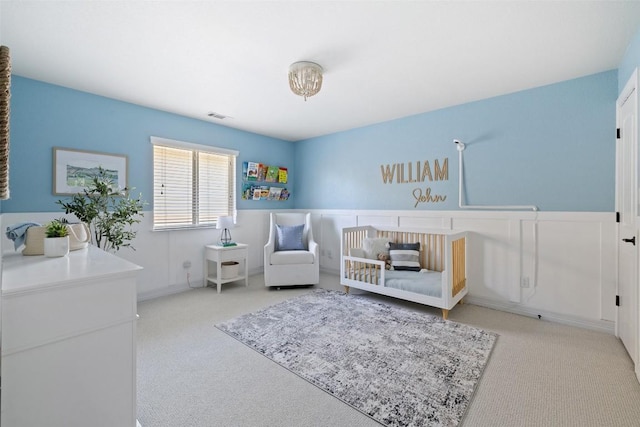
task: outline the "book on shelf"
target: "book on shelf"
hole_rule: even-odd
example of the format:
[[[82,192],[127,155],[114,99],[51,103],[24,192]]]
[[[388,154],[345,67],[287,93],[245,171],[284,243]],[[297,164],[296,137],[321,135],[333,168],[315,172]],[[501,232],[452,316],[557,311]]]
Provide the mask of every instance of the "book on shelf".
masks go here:
[[[242,190],[242,199],[247,200],[252,200],[254,191],[255,185],[251,184],[244,184]]]
[[[261,192],[260,198],[265,200],[268,199],[270,190],[270,187],[268,186],[261,186],[260,189],[260,194]]]
[[[258,165],[258,170],[257,181],[261,181],[262,182],[266,180],[267,165],[261,164]]]
[[[247,162],[246,180],[250,181],[254,181],[258,180],[258,176],[259,168],[260,164],[255,162]]]
[[[267,182],[276,182],[278,177],[279,171],[279,167],[275,166],[268,166],[267,169],[265,180]]]
[[[286,185],[288,178],[288,172],[287,168],[281,167],[279,167],[278,172],[278,183],[285,183]]]
[[[282,189],[281,187],[271,187],[270,186],[268,199],[271,200],[280,200]]]
[[[255,186],[251,188],[252,199],[255,200],[260,200],[260,194],[261,196],[260,187]]]

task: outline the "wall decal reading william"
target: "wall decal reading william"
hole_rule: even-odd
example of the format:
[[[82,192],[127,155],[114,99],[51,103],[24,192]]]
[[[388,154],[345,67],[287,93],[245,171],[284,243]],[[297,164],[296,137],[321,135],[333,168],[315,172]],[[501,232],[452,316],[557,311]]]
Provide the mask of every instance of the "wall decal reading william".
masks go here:
[[[449,177],[448,170],[448,158],[444,158],[441,163],[437,158],[431,164],[429,160],[404,163],[400,163],[380,165],[382,180],[384,184],[406,184],[439,181],[448,181]],[[429,186],[424,188],[416,186],[412,191],[412,195],[415,201],[414,209],[421,203],[436,203],[445,202],[447,195],[434,194],[432,188]],[[430,165],[433,164],[433,169]]]

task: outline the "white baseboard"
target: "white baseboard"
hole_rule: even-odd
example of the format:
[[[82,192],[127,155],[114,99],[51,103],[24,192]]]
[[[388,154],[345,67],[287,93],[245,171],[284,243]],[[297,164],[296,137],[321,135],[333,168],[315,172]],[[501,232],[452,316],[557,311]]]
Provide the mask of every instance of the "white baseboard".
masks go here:
[[[189,285],[185,283],[186,284],[174,285],[170,286],[166,288],[154,290],[146,292],[139,293],[137,296],[137,301],[140,302],[157,298],[187,291],[193,289]],[[198,286],[193,286],[193,288],[202,287],[202,279],[198,282]]]
[[[340,271],[338,270],[321,267],[319,269],[320,274],[321,273],[328,274],[337,276],[338,281],[340,278]]]
[[[137,294],[137,301],[140,302],[174,294],[190,290],[191,289],[203,287],[203,278],[198,279],[194,279],[190,285],[187,283],[172,285],[166,288],[144,292]],[[263,274],[263,268],[256,268],[254,269],[249,269],[248,274],[249,277],[259,274]]]
[[[464,300],[467,303],[524,316],[536,318],[540,315],[540,319],[553,322],[611,334],[615,336],[615,322],[604,320],[595,320],[580,318],[552,312],[526,307],[519,304],[509,303],[511,302],[478,297],[468,294]],[[321,273],[337,275],[339,280],[339,272],[331,269],[321,268]]]
[[[465,302],[471,304],[506,312],[553,322],[557,323],[607,333],[615,336],[615,322],[604,320],[594,320],[575,317],[527,307],[505,301],[496,300],[487,298],[478,297],[468,294],[465,298]],[[138,295],[138,302],[187,291],[193,288],[186,284],[175,285],[159,290],[144,292]],[[320,272],[326,274],[337,275],[339,280],[339,271],[325,268],[321,268]],[[262,269],[252,269],[249,274],[251,276],[255,274],[262,274]],[[201,280],[195,282],[201,284]],[[192,287],[201,287],[201,285]]]
[[[257,268],[249,268],[248,273],[248,275],[249,277],[264,273],[264,270],[262,266],[261,266]]]
[[[540,319],[553,322],[611,334],[615,336],[615,322],[604,320],[594,320],[574,317],[562,314],[532,308],[504,301],[478,297],[468,294],[464,300],[467,303],[497,310],[534,318],[540,317]],[[339,276],[339,271],[321,268],[320,272]]]
[[[536,318],[562,324],[606,333],[615,335],[615,322],[604,320],[594,320],[575,317],[522,306],[504,301],[493,300],[488,298],[476,297],[469,294],[465,298],[465,302],[471,304],[524,316]]]

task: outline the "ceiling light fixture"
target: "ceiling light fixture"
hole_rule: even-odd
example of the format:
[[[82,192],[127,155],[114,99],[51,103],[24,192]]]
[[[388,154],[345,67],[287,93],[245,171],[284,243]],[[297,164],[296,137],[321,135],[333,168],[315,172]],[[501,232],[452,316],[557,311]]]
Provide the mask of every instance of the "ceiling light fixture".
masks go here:
[[[289,84],[292,91],[297,95],[304,97],[305,102],[309,96],[310,97],[318,93],[321,89],[323,78],[323,70],[321,66],[312,62],[302,61],[291,64],[289,71]]]

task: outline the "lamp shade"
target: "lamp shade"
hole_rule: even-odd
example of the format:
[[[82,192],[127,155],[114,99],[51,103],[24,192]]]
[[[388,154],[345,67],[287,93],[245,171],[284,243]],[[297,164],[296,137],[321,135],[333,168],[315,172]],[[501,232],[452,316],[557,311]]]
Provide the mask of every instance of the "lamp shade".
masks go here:
[[[231,216],[219,216],[216,225],[216,229],[229,229],[234,228],[234,224],[233,217]]]

